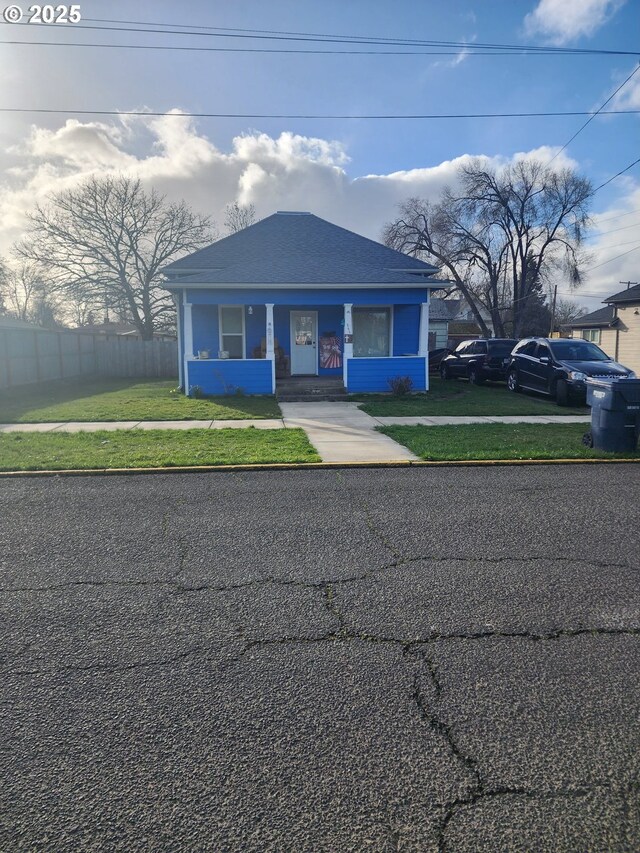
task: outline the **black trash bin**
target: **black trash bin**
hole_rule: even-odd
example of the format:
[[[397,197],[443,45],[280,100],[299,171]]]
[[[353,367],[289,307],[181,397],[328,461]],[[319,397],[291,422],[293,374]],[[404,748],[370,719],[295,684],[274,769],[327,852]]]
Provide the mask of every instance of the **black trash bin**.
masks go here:
[[[587,392],[587,404],[591,406],[591,434],[594,448],[611,452],[626,452],[636,450],[640,431],[640,379],[620,379],[588,378],[586,382]]]

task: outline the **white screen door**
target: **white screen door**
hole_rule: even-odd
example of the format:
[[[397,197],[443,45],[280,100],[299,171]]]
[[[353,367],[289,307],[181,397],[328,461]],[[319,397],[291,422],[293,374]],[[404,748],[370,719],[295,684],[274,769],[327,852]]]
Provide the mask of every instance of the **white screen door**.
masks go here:
[[[309,311],[291,311],[290,316],[291,344],[291,375],[317,375],[317,312]]]

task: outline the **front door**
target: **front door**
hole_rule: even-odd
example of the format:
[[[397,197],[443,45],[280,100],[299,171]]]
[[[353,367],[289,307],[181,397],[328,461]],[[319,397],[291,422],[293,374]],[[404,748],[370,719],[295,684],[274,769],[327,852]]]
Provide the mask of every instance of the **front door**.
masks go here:
[[[311,311],[291,311],[290,316],[291,346],[291,375],[317,375],[317,312]]]

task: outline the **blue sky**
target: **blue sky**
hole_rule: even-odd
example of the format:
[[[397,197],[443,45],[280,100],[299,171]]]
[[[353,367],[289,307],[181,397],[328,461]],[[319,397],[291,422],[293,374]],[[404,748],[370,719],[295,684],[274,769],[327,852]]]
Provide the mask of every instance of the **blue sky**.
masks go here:
[[[20,235],[25,210],[37,199],[99,170],[139,171],[145,180],[219,218],[230,200],[252,201],[263,216],[284,205],[310,210],[375,238],[402,197],[436,193],[451,179],[457,158],[480,154],[504,163],[519,152],[542,151],[553,155],[587,119],[580,117],[431,120],[187,119],[145,120],[85,116],[4,114],[0,136],[3,152],[0,186],[0,244]],[[597,108],[637,65],[635,57],[603,55],[474,56],[454,48],[451,55],[390,56],[229,53],[4,45],[0,54],[0,71],[5,81],[0,106],[50,109],[113,110],[357,115],[376,114],[579,111]],[[396,38],[639,51],[639,0],[513,0],[413,2],[246,0],[227,3],[192,0],[181,3],[86,0],[80,4],[84,25],[96,25],[97,18],[174,25]],[[61,25],[45,26],[1,25],[1,40],[98,42],[117,44],[355,50],[383,47],[193,35],[111,32]],[[638,158],[638,115],[597,117],[555,162],[572,162],[597,185]],[[640,243],[640,219],[633,215],[612,219],[640,208],[638,166],[597,194],[594,209],[605,220],[592,240],[597,264]],[[600,298],[586,299],[586,293],[615,292],[619,278],[638,280],[639,253],[633,253],[598,269],[578,300],[595,310]],[[611,106],[640,109],[640,71]]]

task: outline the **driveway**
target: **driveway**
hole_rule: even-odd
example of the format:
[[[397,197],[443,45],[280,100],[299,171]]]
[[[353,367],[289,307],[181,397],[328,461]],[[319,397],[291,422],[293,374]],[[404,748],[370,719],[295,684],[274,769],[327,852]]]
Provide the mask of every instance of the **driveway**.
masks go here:
[[[0,850],[62,853],[84,851],[305,851],[454,851],[458,853],[637,851],[640,839],[640,596],[638,580],[640,473],[636,465],[317,471],[18,479],[0,484],[1,657]]]

